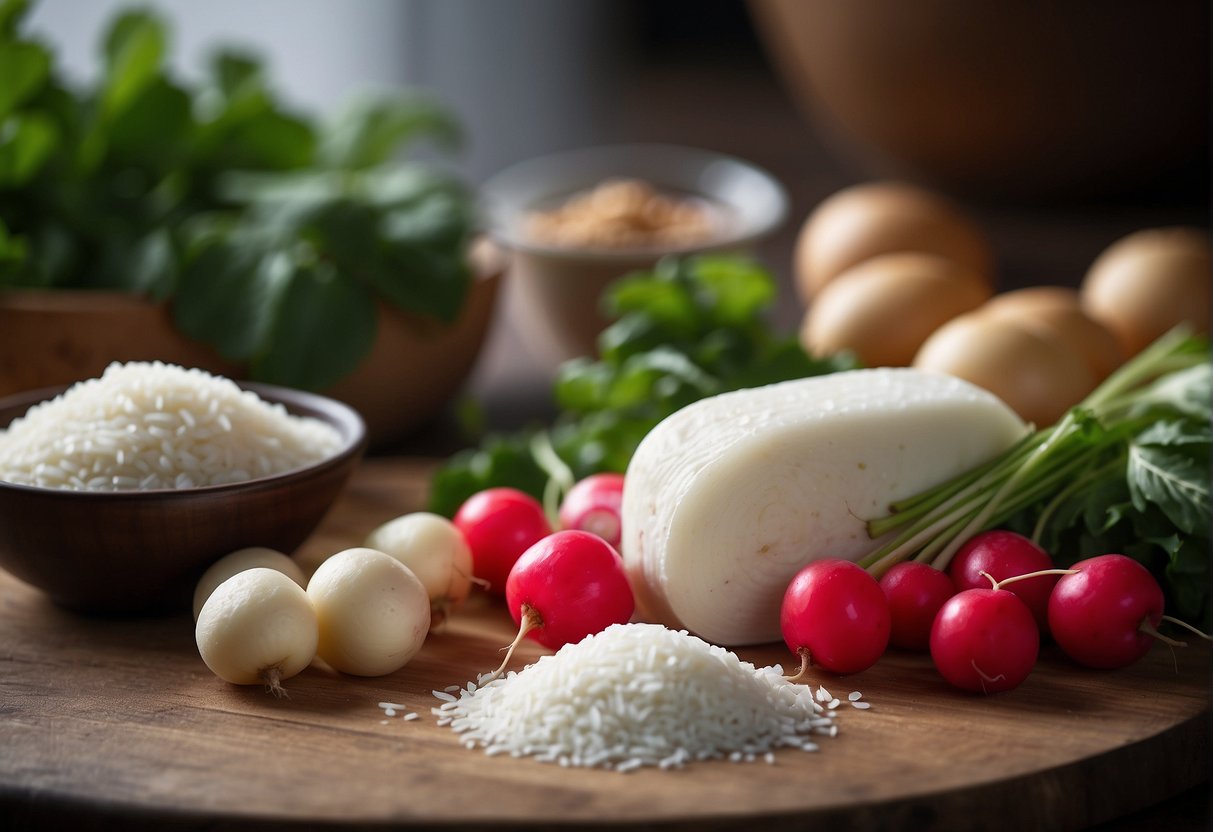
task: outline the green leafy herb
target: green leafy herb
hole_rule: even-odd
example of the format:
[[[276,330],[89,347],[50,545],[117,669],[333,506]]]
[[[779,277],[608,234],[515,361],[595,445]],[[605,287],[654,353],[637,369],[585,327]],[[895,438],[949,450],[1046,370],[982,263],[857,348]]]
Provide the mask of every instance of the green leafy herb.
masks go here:
[[[1177,330],[1163,337],[1124,366],[1055,425],[1036,432],[979,469],[893,505],[891,515],[869,521],[869,533],[875,538],[891,532],[891,539],[861,563],[879,574],[898,561],[912,557],[944,569],[957,549],[976,532],[1001,525],[1032,535],[1062,567],[1093,555],[1117,552],[1136,558],[1154,572],[1167,591],[1169,603],[1181,616],[1195,621],[1209,616],[1209,540],[1213,514],[1210,504],[1213,380],[1207,341]]]
[[[104,74],[91,89],[72,90],[62,81],[47,48],[21,33],[27,4],[21,0],[0,0],[0,287],[107,289],[141,294],[171,303],[175,323],[185,334],[248,366],[255,379],[321,389],[354,369],[371,346],[379,301],[447,322],[458,316],[471,281],[465,255],[473,221],[470,194],[451,177],[397,157],[427,137],[443,148],[458,145],[459,127],[442,106],[418,94],[363,100],[329,124],[295,113],[277,100],[256,57],[225,50],[214,55],[206,81],[189,87],[168,72],[169,33],[160,18],[144,10],[117,14],[103,39]]]
[[[569,481],[602,471],[624,471],[640,441],[659,421],[684,406],[711,395],[745,387],[853,368],[856,362],[848,354],[818,360],[805,353],[794,336],[774,335],[764,317],[776,293],[770,273],[751,261],[736,256],[708,255],[660,261],[653,271],[629,274],[609,287],[603,298],[604,309],[616,320],[599,336],[600,359],[579,358],[565,363],[558,371],[553,394],[561,411],[552,427],[508,436],[489,436],[480,447],[457,454],[433,477],[430,509],[451,516],[468,496],[490,486],[513,486],[552,503]]]

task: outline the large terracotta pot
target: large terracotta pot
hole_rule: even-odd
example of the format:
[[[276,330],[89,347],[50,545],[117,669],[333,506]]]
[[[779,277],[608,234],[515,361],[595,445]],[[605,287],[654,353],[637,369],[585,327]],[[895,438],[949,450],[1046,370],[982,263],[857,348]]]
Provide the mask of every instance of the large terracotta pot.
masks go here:
[[[1209,7],[1203,0],[1127,0],[1113,3],[1049,2],[972,3],[958,0],[751,0],[751,9],[763,39],[789,87],[817,124],[848,154],[865,162],[872,173],[905,175],[936,186],[983,196],[1047,197],[1128,191],[1181,171],[1199,170],[1206,162],[1209,131]]]
[[[97,376],[113,361],[156,360],[202,369],[236,379],[247,379],[247,368],[223,359],[211,348],[182,336],[174,327],[168,305],[118,292],[0,290],[0,397],[20,391],[67,384]],[[366,421],[370,443],[380,447],[403,437],[435,416],[465,382],[478,357],[491,321],[505,267],[504,255],[485,241],[476,251],[476,278],[460,317],[450,327],[381,303],[378,314],[378,336],[372,350],[354,372],[323,392],[354,407]]]

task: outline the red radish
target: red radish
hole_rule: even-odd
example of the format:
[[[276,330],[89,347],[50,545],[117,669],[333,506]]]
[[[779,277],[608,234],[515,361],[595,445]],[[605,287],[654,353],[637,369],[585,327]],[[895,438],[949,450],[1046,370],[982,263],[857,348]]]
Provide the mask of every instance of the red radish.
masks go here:
[[[1048,553],[1024,536],[1006,530],[993,530],[978,534],[966,542],[949,564],[949,574],[958,592],[969,589],[988,589],[991,582],[980,574],[987,573],[996,581],[1053,568],[1053,563]],[[1050,593],[1058,580],[1057,575],[1043,575],[1008,586],[1008,591],[1013,592],[1026,604],[1034,619],[1040,632],[1048,633],[1048,606]]]
[[[1060,578],[1049,599],[1048,612],[1050,627],[1057,644],[1074,660],[1089,667],[1107,669],[1127,666],[1144,656],[1157,637],[1156,628],[1163,618],[1164,595],[1156,580],[1144,566],[1131,558],[1118,554],[1107,554],[1078,562],[1071,567],[1075,572]]]
[[[1009,590],[987,588],[965,590],[950,598],[939,611],[931,629],[930,650],[936,669],[952,685],[964,690],[989,694],[1014,689],[1026,679],[1035,664],[1039,648],[1039,633],[1030,610],[1018,596]]]
[[[619,548],[621,537],[621,512],[624,475],[616,473],[600,473],[588,477],[578,482],[571,488],[559,507],[559,519],[562,528],[584,530],[598,535],[615,548]]]
[[[518,560],[509,574],[505,590],[507,605],[520,630],[497,673],[504,669],[514,649],[525,635],[549,648],[555,649],[601,631],[611,624],[626,623],[634,612],[634,600],[619,554],[599,536],[581,530],[566,530],[551,534],[530,547]]]
[[[852,562],[838,559],[822,559],[811,562],[797,573],[785,591],[780,612],[780,625],[786,644],[801,660],[801,672],[791,679],[800,681],[811,663],[837,674],[855,673],[866,669],[876,662],[887,648],[890,632],[890,613],[888,601],[876,580],[865,570]]]
[[[908,561],[895,564],[879,581],[888,601],[891,618],[890,644],[904,649],[924,652],[928,650],[932,625],[936,615],[945,602],[956,593],[955,586],[947,574],[926,563]]]
[[[541,504],[531,496],[512,488],[491,488],[472,495],[460,507],[452,521],[464,536],[472,553],[474,576],[488,583],[490,591],[500,594],[504,593],[507,577],[515,562],[530,546],[552,532]]]

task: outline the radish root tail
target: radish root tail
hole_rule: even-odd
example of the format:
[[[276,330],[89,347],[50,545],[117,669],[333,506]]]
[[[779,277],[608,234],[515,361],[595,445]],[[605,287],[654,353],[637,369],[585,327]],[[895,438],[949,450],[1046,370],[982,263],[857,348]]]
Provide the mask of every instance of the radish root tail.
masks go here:
[[[1188,643],[1181,641],[1172,639],[1160,633],[1150,622],[1148,617],[1142,619],[1142,621],[1138,628],[1140,632],[1144,632],[1152,637],[1173,648],[1178,647],[1186,647]]]
[[[805,647],[802,647],[797,650],[797,654],[800,658],[801,663],[798,672],[793,675],[786,675],[782,678],[793,684],[800,684],[805,683],[811,663],[809,650]]]
[[[1160,620],[1174,624],[1188,630],[1199,637],[1205,640],[1209,640],[1213,641],[1213,636],[1207,634],[1190,624],[1179,619],[1164,614]]]
[[[281,668],[277,664],[261,671],[261,677],[265,685],[267,691],[271,693],[277,698],[287,698],[287,692],[281,683],[282,679]]]
[[[516,648],[530,631],[543,626],[543,621],[537,610],[529,604],[523,604],[521,610],[521,618],[519,630],[513,641],[505,648],[506,654],[500,666],[494,671],[481,683],[482,685],[499,677],[507,666]]]

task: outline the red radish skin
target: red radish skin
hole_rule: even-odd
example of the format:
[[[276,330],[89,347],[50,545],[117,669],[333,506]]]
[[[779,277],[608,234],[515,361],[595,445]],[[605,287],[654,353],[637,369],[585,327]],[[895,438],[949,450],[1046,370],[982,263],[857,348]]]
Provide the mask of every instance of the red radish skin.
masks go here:
[[[611,624],[628,622],[634,611],[634,598],[624,572],[622,560],[618,553],[598,535],[578,530],[566,530],[549,535],[532,546],[520,557],[509,574],[505,591],[507,605],[514,620],[530,638],[553,650],[601,631]]]
[[[1049,600],[1048,617],[1054,639],[1064,652],[1077,662],[1091,668],[1112,669],[1130,665],[1146,654],[1156,639],[1155,631],[1164,615],[1164,595],[1156,580],[1143,565],[1123,554],[1107,554],[1078,562],[1071,567],[1076,574],[1061,576]]]
[[[985,572],[998,581],[1029,573],[1052,569],[1054,564],[1048,553],[1024,536],[1005,530],[993,530],[978,534],[965,543],[950,562],[948,572],[957,591],[990,588],[990,581],[980,573]],[[1048,612],[1049,596],[1058,580],[1057,575],[1043,575],[1038,577],[1014,583],[1006,588],[1022,599],[1032,614],[1040,633],[1049,633]]]
[[[852,562],[838,559],[822,559],[810,563],[798,572],[785,591],[780,613],[781,631],[790,650],[801,659],[801,672],[792,679],[799,682],[811,664],[840,675],[860,672],[874,664],[884,652],[888,644],[891,627],[889,605],[882,588],[867,571]]]
[[[488,583],[490,592],[503,595],[510,570],[518,559],[530,546],[552,532],[541,504],[531,496],[512,488],[492,488],[477,493],[468,498],[457,511],[453,521],[464,536],[472,553],[474,576]]]
[[[562,529],[573,529],[587,531],[598,535],[618,550],[621,539],[621,513],[624,475],[616,473],[600,473],[585,478],[574,485],[561,503],[558,514]]]
[[[926,563],[909,561],[895,564],[879,581],[889,603],[891,621],[890,644],[901,649],[922,652],[929,650],[931,628],[938,611],[956,592],[955,586],[947,574]]]
[[[1036,663],[1039,647],[1039,632],[1029,609],[1017,595],[1008,590],[986,589],[966,589],[944,603],[933,624],[930,639],[930,652],[937,670],[952,685],[963,690],[988,694],[1014,689],[1025,680]]]

